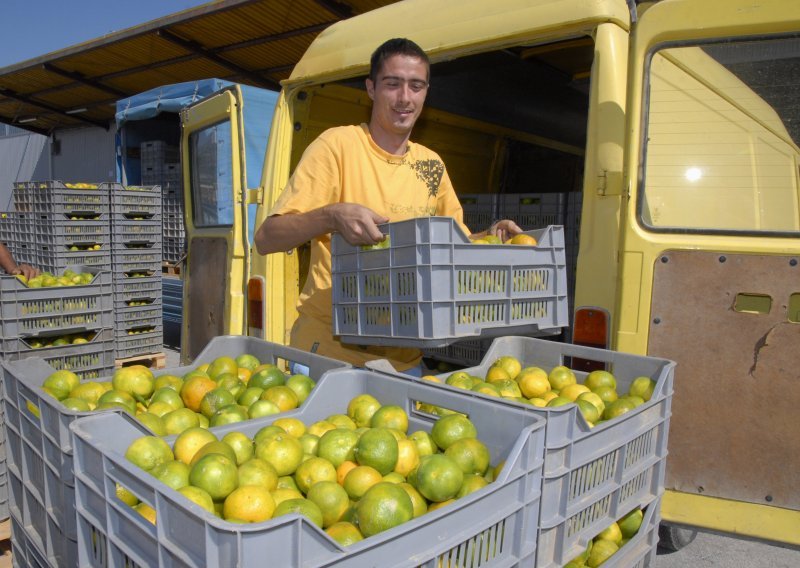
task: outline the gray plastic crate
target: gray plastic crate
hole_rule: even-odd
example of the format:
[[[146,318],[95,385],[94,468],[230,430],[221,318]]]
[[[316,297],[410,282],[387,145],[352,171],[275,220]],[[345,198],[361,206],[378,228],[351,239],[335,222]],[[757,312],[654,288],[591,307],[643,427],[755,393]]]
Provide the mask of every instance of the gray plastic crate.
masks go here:
[[[526,194],[506,194],[500,196],[499,207],[500,218],[513,220],[523,229],[555,224],[564,226],[568,193],[528,193]]]
[[[112,329],[100,329],[93,339],[87,343],[83,344],[36,348],[31,347],[27,339],[17,339],[1,340],[4,347],[3,358],[9,361],[27,360],[32,357],[40,357],[56,370],[66,369],[74,372],[83,379],[92,379],[100,377],[114,365],[114,333]]]
[[[39,269],[43,271],[54,272],[61,272],[69,266],[74,265],[79,265],[106,269],[111,263],[111,258],[110,245],[106,243],[101,245],[100,250],[81,250],[75,251],[69,250],[68,246],[56,244],[52,246],[48,245],[38,246],[36,250],[36,264]]]
[[[14,182],[12,190],[12,194],[15,211],[24,213],[33,211],[33,196],[32,191],[27,182]]]
[[[163,245],[163,260],[171,263],[175,263],[185,256],[186,250],[186,240],[182,238],[178,239],[170,238],[165,238]]]
[[[91,329],[110,328],[113,324],[113,315],[111,273],[94,267],[78,266],[69,266],[74,272],[89,272],[96,275],[89,284],[78,286],[64,286],[45,288],[29,288],[15,277],[6,276],[0,277],[0,337],[10,339],[23,335],[62,330],[66,332],[79,328]]]
[[[161,189],[160,185],[144,186],[126,186],[116,183],[100,184],[111,193],[111,211],[114,216],[114,221],[132,217],[142,217],[146,219],[160,219],[162,211],[161,196]]]
[[[658,529],[661,517],[660,512],[661,496],[643,507],[643,520],[639,530],[631,539],[602,565],[603,568],[647,568],[655,564],[657,551],[658,537]]]
[[[105,245],[105,250],[109,251],[110,239],[110,231],[108,215],[101,215],[98,220],[72,219],[64,215],[58,215],[50,213],[40,213],[33,216],[33,233],[35,241],[38,245],[42,245],[53,248],[76,245],[98,244]]]
[[[69,428],[70,423],[78,418],[100,413],[71,411],[42,391],[42,386],[47,377],[56,370],[44,360],[36,357],[22,362],[3,362],[6,423],[22,434],[26,442],[38,448],[48,468],[55,472],[59,481],[72,486],[72,445]],[[263,363],[282,365],[289,361],[299,363],[309,368],[308,376],[319,382],[327,372],[335,369],[350,368],[349,364],[319,355],[250,337],[238,336],[220,336],[211,340],[190,366],[155,370],[154,375],[172,374],[181,376],[200,365],[224,355],[235,357],[244,354],[250,354],[256,357]],[[110,377],[114,362],[103,377]],[[43,480],[43,473],[35,478]],[[39,491],[45,491],[42,484]]]
[[[119,274],[115,275],[113,283],[114,297],[114,308],[117,310],[128,307],[132,301],[139,302],[143,301],[153,304],[161,302],[162,294],[162,278],[160,273],[154,276],[142,278],[127,277]]]
[[[529,411],[546,419],[545,449],[541,511],[536,568],[561,566],[580,553],[593,536],[635,507],[648,504],[663,493],[675,363],[667,360],[524,337],[495,338],[481,365],[463,370],[471,375],[484,376],[493,362],[503,355],[515,356],[524,366],[538,366],[548,371],[558,365],[569,365],[573,357],[604,363],[615,376],[618,392],[627,392],[633,379],[647,375],[657,383],[650,401],[613,420],[590,427],[574,404],[551,408],[541,408],[523,405]],[[491,398],[501,404],[516,407],[521,406],[505,399]],[[446,385],[440,385],[448,391],[466,392]],[[580,383],[588,373],[576,371]],[[444,381],[448,374],[438,375]]]
[[[163,351],[163,320],[159,320],[157,325],[149,326],[145,329],[138,329],[138,333],[130,335],[124,330],[119,330],[115,331],[115,335],[116,353],[115,358],[118,360],[140,355],[159,353]]]
[[[497,195],[493,194],[466,194],[458,196],[463,210],[463,219],[465,224],[473,233],[482,231],[488,229],[495,220],[499,219],[497,206],[498,200]],[[537,226],[542,226],[546,224],[556,224],[554,223],[545,223]]]
[[[137,220],[115,219],[113,223],[112,241],[115,245],[133,242],[156,242],[160,241],[162,233],[162,223],[158,221],[146,220]]]
[[[82,184],[90,187],[77,187],[78,184],[66,184],[58,179],[39,182],[22,182],[28,190],[32,198],[32,211],[39,213],[51,213],[59,215],[80,216],[109,214],[109,197],[107,192],[102,189],[102,184]]]
[[[537,246],[473,244],[451,217],[427,217],[381,225],[381,230],[390,236],[390,248],[367,250],[348,244],[338,233],[332,236],[332,256],[333,333],[348,343],[436,348],[462,339],[512,334],[551,333],[568,324],[565,256],[562,226],[552,226],[527,232],[537,239]]]
[[[170,145],[166,141],[160,140],[146,141],[140,144],[140,156],[143,162],[176,162],[179,158],[179,147]]]
[[[147,270],[160,271],[163,254],[162,249],[159,242],[158,246],[152,246],[144,248],[130,248],[120,245],[116,245],[111,257],[112,270],[116,273],[143,270]]]
[[[441,348],[423,349],[423,355],[437,360],[456,364],[462,366],[474,366],[480,364],[489,348],[491,344],[491,340],[479,340],[465,340],[456,342]]]
[[[55,558],[49,559],[46,556],[25,533],[20,522],[12,517],[11,534],[12,565],[16,568],[49,568],[57,565],[59,559]]]
[[[481,397],[456,396],[433,385],[351,368],[332,372],[312,392],[302,408],[288,414],[310,424],[334,413],[344,412],[350,399],[367,392],[385,404],[399,404],[409,413],[410,430],[430,430],[435,418],[414,409],[417,401],[466,413],[476,425],[479,437],[489,448],[493,464],[505,459],[505,466],[495,482],[445,507],[343,549],[304,517],[292,515],[252,525],[232,524],[207,513],[126,460],[123,453],[131,441],[145,433],[132,421],[122,416],[95,416],[73,423],[79,554],[81,565],[158,567],[176,565],[195,567],[263,566],[267,550],[270,566],[336,566],[359,567],[422,566],[429,568],[447,564],[463,553],[481,555],[481,566],[532,566],[537,544],[533,538],[538,511],[543,419],[519,408],[505,409]],[[130,508],[121,506],[114,493],[118,482],[156,509],[158,526],[153,526]],[[271,417],[213,429],[218,436],[235,429],[250,436],[275,419]],[[498,421],[498,410],[503,412],[502,423]]]
[[[15,238],[13,212],[0,212],[0,243],[3,243],[10,251],[13,247]]]

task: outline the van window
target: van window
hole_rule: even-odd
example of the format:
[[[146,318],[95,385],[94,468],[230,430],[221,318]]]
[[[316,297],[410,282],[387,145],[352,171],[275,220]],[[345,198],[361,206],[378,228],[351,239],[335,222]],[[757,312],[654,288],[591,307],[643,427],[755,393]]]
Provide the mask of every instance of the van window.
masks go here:
[[[779,233],[794,236],[800,231],[800,208],[798,204],[798,179],[800,131],[800,38],[782,38],[663,48],[652,55],[647,76],[647,100],[645,106],[644,164],[639,195],[639,213],[642,224],[654,230],[715,233]]]
[[[190,135],[190,153],[192,210],[194,226],[199,228],[206,227],[229,226],[233,224],[233,173],[230,135],[231,129],[230,122],[225,121],[195,132]]]

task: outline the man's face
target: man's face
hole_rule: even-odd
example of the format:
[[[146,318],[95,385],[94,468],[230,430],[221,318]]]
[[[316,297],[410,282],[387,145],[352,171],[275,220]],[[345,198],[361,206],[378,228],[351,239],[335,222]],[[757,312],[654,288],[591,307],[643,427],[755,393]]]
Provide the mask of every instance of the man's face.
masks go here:
[[[424,61],[416,57],[401,55],[395,55],[386,59],[375,81],[367,79],[366,84],[368,93],[373,102],[371,126],[392,135],[408,136],[421,112],[428,89],[428,69]]]

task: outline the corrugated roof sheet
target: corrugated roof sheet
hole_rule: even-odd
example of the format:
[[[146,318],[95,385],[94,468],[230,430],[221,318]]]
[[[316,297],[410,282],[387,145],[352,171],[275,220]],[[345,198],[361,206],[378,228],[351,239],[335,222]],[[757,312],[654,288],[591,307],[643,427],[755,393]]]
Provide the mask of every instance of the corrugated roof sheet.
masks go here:
[[[285,79],[317,34],[335,22],[392,3],[397,0],[219,0],[213,2],[4,68],[0,68],[0,121],[41,133],[48,133],[57,128],[91,124],[104,126],[113,121],[116,100],[165,84],[217,77],[261,87],[276,88],[281,80]]]

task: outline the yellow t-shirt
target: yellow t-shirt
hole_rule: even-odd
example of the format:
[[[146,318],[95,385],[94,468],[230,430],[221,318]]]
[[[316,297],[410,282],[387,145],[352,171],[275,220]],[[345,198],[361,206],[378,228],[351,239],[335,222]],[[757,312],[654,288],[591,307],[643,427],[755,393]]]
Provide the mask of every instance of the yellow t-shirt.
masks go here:
[[[421,145],[411,142],[405,155],[393,155],[383,150],[372,140],[366,124],[330,128],[308,146],[288,184],[269,215],[304,213],[332,203],[359,203],[394,221],[433,215],[452,216],[469,233],[463,222],[463,212],[443,162],[436,153]],[[342,344],[332,336],[332,312],[330,234],[311,240],[309,274],[298,304],[299,317],[292,330],[291,339],[292,346],[359,365],[376,358],[388,358],[400,371],[415,366],[421,355],[417,349]]]

